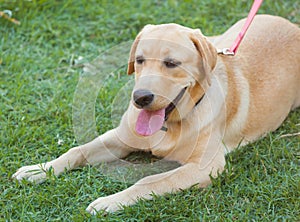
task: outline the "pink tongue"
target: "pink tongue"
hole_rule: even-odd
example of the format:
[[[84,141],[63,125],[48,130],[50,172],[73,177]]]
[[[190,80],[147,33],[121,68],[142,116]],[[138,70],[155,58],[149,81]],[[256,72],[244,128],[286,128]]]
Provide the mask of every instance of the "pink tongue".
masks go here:
[[[162,110],[153,111],[141,110],[141,111],[138,116],[135,129],[138,134],[144,136],[149,136],[160,130],[163,125],[164,121],[165,113],[165,109],[160,109]]]

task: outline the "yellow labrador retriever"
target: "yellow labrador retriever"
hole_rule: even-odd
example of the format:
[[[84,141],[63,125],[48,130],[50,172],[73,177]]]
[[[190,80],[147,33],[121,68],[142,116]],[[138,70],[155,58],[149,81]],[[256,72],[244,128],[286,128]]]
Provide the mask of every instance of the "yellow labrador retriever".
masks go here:
[[[87,144],[73,148],[55,160],[45,163],[20,168],[12,177],[20,180],[24,178],[30,181],[41,182],[47,177],[45,171],[51,167],[56,175],[68,170],[89,164],[93,165],[125,157],[131,152],[139,150],[150,151],[155,155],[180,162],[181,166],[171,171],[143,178],[128,189],[106,197],[101,197],[90,204],[86,210],[94,214],[99,210],[114,211],[120,209],[122,205],[132,205],[140,198],[150,199],[153,193],[160,195],[188,188],[195,184],[202,187],[210,184],[210,176],[216,177],[224,169],[226,152],[254,140],[279,127],[290,111],[300,105],[300,30],[297,26],[282,18],[268,15],[257,15],[254,20],[242,43],[236,56],[218,55],[217,50],[231,45],[246,20],[241,20],[222,35],[214,38],[207,38],[198,30],[187,28],[176,24],[148,25],[139,33],[131,48],[128,70],[128,74],[135,72],[135,84],[132,95],[132,101],[122,118],[119,127],[109,131]],[[35,170],[41,170],[38,175]]]

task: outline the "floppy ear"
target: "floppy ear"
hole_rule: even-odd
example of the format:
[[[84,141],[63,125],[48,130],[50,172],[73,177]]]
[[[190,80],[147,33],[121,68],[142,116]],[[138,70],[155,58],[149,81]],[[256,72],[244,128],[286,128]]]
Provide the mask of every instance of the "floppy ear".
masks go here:
[[[198,52],[202,58],[202,64],[203,72],[205,73],[209,86],[211,83],[211,75],[210,75],[216,64],[217,60],[217,51],[215,47],[207,40],[205,36],[204,37],[200,31],[201,30],[195,30],[190,36],[190,38],[196,48]]]
[[[139,42],[142,31],[137,35],[137,36],[132,45],[131,48],[130,52],[129,57],[128,63],[127,74],[130,75],[135,71],[134,66],[135,58],[135,54],[137,46]]]
[[[145,30],[150,28],[154,25],[146,25],[139,33],[133,43],[131,47],[130,53],[129,56],[127,72],[128,75],[130,75],[135,71],[134,67],[135,57],[135,53],[142,34]]]

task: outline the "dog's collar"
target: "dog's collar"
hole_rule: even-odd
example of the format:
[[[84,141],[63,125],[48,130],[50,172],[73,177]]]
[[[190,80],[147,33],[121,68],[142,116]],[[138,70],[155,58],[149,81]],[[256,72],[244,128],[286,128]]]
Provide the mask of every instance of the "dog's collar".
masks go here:
[[[165,121],[167,121],[167,118],[168,120],[170,114],[175,108],[177,104],[183,96],[187,88],[186,86],[185,88],[183,88],[174,100],[169,104],[165,110]]]
[[[187,88],[184,88],[175,99],[175,100],[167,107],[172,106],[169,110],[168,108],[168,113],[165,118],[165,120],[166,122],[168,118],[170,113],[172,112],[175,107],[177,103],[182,97],[186,89]],[[204,93],[195,104],[194,107],[194,108],[201,102],[204,97],[205,93]],[[168,129],[166,126],[162,126],[160,130],[165,131],[165,133]],[[174,101],[176,101],[176,103],[174,106]]]
[[[205,94],[205,92],[195,104],[194,108],[201,102]]]

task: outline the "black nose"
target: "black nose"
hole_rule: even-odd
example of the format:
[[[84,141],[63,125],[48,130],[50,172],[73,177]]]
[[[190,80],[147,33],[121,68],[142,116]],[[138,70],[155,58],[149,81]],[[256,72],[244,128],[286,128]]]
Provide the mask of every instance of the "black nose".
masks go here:
[[[134,101],[138,106],[143,107],[147,106],[148,105],[153,101],[154,95],[151,91],[147,90],[140,89],[135,91],[134,90],[133,97]]]

